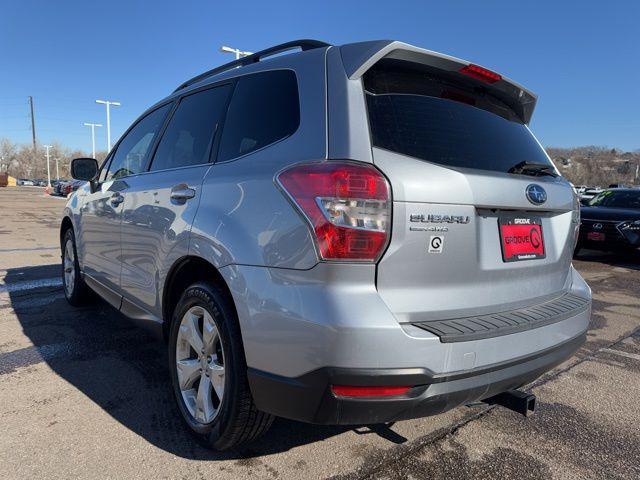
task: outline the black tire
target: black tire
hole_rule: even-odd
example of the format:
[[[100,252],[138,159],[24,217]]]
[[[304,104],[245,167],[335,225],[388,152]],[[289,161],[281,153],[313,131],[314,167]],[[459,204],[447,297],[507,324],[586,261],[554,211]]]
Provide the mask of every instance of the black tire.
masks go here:
[[[61,247],[62,249],[62,259],[61,272],[63,284],[63,288],[67,301],[73,306],[81,306],[89,303],[92,299],[91,292],[82,277],[78,260],[75,238],[73,229],[69,227],[64,234]],[[67,284],[67,278],[65,268],[65,261],[67,249],[67,245],[70,241],[73,253],[73,265],[74,273],[72,285],[68,288]]]
[[[173,390],[182,418],[189,428],[199,439],[204,440],[209,447],[221,451],[239,447],[256,439],[267,431],[271,425],[274,417],[256,409],[251,395],[246,374],[247,368],[241,336],[235,310],[227,294],[213,284],[206,282],[201,282],[192,285],[185,290],[174,311],[169,336],[169,364]],[[220,335],[225,366],[224,394],[217,413],[211,422],[207,424],[197,421],[191,414],[186,406],[179,386],[176,362],[176,353],[179,329],[182,318],[193,307],[199,307],[207,310],[213,319]]]

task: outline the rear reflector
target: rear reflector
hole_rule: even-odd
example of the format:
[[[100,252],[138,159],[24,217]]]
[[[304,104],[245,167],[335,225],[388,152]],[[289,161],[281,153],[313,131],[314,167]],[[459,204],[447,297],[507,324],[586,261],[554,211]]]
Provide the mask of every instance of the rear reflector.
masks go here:
[[[341,397],[372,397],[395,396],[406,394],[410,390],[411,386],[350,386],[332,385],[331,389],[334,395]]]
[[[492,84],[502,79],[501,75],[485,68],[474,64],[470,64],[460,69],[460,73],[464,74],[489,84]]]
[[[391,210],[391,201],[390,188],[386,179],[373,165],[360,163],[337,161],[321,162],[295,165],[279,174],[278,182],[309,221],[313,231],[320,255],[323,260],[360,261],[377,261],[387,244],[389,237]]]

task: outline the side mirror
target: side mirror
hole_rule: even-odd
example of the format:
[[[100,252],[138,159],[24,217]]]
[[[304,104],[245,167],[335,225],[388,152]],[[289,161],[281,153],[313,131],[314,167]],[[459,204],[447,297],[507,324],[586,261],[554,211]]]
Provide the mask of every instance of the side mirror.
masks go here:
[[[70,170],[71,175],[74,179],[86,181],[90,181],[94,179],[98,172],[98,164],[96,159],[90,158],[76,158],[71,161]]]
[[[588,206],[590,201],[590,199],[582,198],[580,200],[580,204],[583,206]]]

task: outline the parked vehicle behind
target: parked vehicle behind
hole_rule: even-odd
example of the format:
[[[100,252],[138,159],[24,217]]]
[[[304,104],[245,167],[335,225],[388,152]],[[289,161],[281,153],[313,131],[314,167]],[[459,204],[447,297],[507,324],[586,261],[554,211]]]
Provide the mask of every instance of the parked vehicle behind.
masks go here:
[[[65,195],[66,185],[70,182],[67,180],[52,180],[51,183],[52,188],[50,194],[50,195],[57,196],[65,196],[66,194]]]
[[[436,414],[461,405],[481,401],[504,404],[524,413],[533,407],[531,395],[513,392],[570,356],[583,343],[590,318],[591,290],[570,263],[580,223],[577,197],[528,128],[537,97],[514,81],[469,62],[398,42],[380,41],[333,46],[313,40],[280,45],[193,77],[144,113],[125,133],[99,168],[95,159],[76,159],[71,163],[72,177],[86,181],[66,204],[60,230],[65,295],[73,306],[89,300],[89,288],[128,316],[157,329],[167,341],[173,389],[180,413],[190,430],[221,450],[251,441],[267,430],[274,416],[321,424],[372,424]],[[281,56],[293,47],[301,51]]]
[[[75,179],[68,182],[63,182],[59,189],[61,195],[67,196],[74,192],[81,186],[86,182],[82,180],[75,180]]]
[[[586,203],[581,209],[582,222],[580,228],[579,240],[575,250],[577,256],[582,248],[594,249],[622,253],[632,253],[640,249],[640,189],[634,188],[615,188],[605,190]]]
[[[581,202],[585,203],[592,199],[604,190],[600,187],[587,187],[579,194]]]

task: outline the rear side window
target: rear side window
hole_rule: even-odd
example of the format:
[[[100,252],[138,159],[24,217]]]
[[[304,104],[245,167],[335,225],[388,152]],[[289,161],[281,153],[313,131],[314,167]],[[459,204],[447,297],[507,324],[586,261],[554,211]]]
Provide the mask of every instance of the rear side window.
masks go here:
[[[373,146],[445,166],[507,172],[510,168],[523,161],[535,163],[550,164],[548,157],[528,129],[506,105],[482,91],[455,84],[451,79],[441,79],[431,73],[391,64],[391,68],[384,67],[368,72],[365,76],[366,98]]]
[[[171,104],[167,104],[153,111],[140,120],[126,135],[120,142],[116,150],[105,177],[105,181],[114,180],[126,176],[139,173],[143,170],[148,153],[154,139],[161,127],[170,108]]]
[[[151,171],[208,163],[212,144],[223,114],[232,85],[223,85],[186,96],[181,100],[166,129],[156,151],[151,167]]]
[[[239,78],[228,109],[218,155],[220,161],[229,160],[265,147],[292,134],[297,130],[300,120],[299,103],[297,81],[294,72],[287,70],[278,70],[249,75]]]

